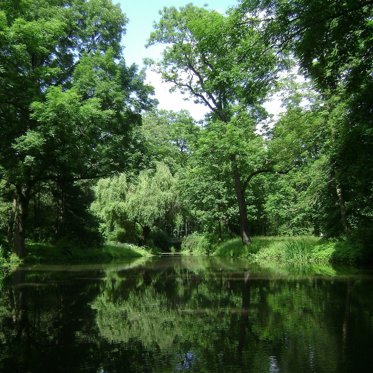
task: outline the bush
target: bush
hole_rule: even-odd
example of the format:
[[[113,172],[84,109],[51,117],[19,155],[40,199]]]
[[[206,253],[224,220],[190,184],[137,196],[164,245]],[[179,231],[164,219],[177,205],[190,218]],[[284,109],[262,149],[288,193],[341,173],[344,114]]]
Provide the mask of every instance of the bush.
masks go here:
[[[2,269],[13,270],[20,265],[22,261],[19,258],[16,254],[7,252],[0,244],[0,272]]]
[[[181,251],[196,255],[210,255],[214,251],[215,247],[213,243],[211,238],[206,235],[194,233],[185,237],[182,242],[181,247]]]
[[[141,227],[132,222],[128,221],[123,221],[120,227],[116,226],[113,231],[109,232],[107,236],[108,241],[118,242],[122,243],[126,243],[139,244],[140,240],[141,232]]]

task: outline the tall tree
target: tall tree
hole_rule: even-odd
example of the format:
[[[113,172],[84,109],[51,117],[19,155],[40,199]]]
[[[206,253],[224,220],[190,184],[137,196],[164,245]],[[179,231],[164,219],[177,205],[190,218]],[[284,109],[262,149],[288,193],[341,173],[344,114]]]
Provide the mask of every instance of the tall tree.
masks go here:
[[[187,169],[182,178],[183,192],[190,206],[196,211],[205,229],[216,232],[220,237],[225,225],[231,227],[237,226],[237,217],[241,215],[248,216],[253,220],[254,216],[248,213],[248,204],[250,196],[248,188],[254,176],[263,172],[272,170],[264,139],[254,131],[255,121],[245,112],[235,114],[228,123],[213,119],[205,128],[200,129],[198,140],[192,147],[192,155],[189,160]],[[236,180],[232,176],[232,157],[235,157],[235,170],[240,176],[243,194],[238,195]],[[238,221],[238,225],[242,228],[240,225],[242,221]]]
[[[267,35],[269,43],[277,47],[279,52],[291,52],[297,57],[303,72],[313,79],[316,86],[321,92],[326,102],[325,109],[329,114],[328,119],[331,130],[330,142],[333,144],[328,155],[329,166],[334,186],[334,201],[339,210],[341,228],[347,235],[352,229],[361,228],[370,230],[368,242],[373,236],[372,206],[373,170],[373,134],[372,130],[373,80],[373,41],[372,34],[373,0],[351,0],[340,1],[334,0],[289,0],[285,1],[273,0],[242,0],[241,5],[243,13],[252,12],[261,15],[263,30]]]
[[[155,31],[150,36],[149,45],[160,43],[166,45],[162,60],[157,66],[164,80],[173,83],[175,88],[192,97],[194,101],[204,104],[210,109],[210,116],[212,120],[217,120],[228,125],[236,116],[237,106],[242,110],[246,110],[252,118],[258,121],[263,113],[260,106],[274,77],[275,58],[271,49],[267,47],[261,38],[260,31],[254,27],[240,27],[243,15],[238,12],[233,12],[226,16],[216,12],[189,5],[178,10],[174,8],[165,8],[161,13],[161,19],[155,27]],[[237,154],[231,154],[229,162],[230,176],[234,183],[237,202],[239,211],[242,241],[246,244],[250,242],[249,235],[249,224],[247,219],[244,180],[247,175],[242,175]]]
[[[122,57],[120,42],[125,29],[126,19],[118,6],[114,6],[110,0],[56,0],[50,1],[36,0],[14,1],[6,0],[0,4],[0,111],[1,150],[0,169],[3,178],[15,187],[14,206],[14,249],[18,255],[25,256],[25,226],[30,199],[40,182],[51,179],[62,186],[77,179],[92,178],[122,168],[126,161],[131,137],[131,126],[139,122],[141,110],[149,105],[148,94],[151,90],[143,84],[143,76],[136,71],[136,67],[127,67]]]

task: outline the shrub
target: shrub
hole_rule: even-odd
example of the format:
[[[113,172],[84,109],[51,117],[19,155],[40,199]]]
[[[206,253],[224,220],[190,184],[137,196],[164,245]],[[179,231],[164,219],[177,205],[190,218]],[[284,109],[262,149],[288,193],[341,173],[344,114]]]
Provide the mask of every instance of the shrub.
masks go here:
[[[181,247],[181,251],[190,253],[198,255],[207,255],[211,254],[214,250],[214,246],[212,242],[211,238],[206,235],[194,233],[185,237],[182,242]]]
[[[20,265],[22,261],[19,258],[16,254],[7,252],[0,244],[0,270],[3,269],[13,270],[14,269]]]
[[[112,231],[105,232],[105,235],[108,241],[110,241],[122,243],[126,243],[139,244],[141,235],[141,227],[135,223],[128,221],[123,221],[120,226],[116,225]]]

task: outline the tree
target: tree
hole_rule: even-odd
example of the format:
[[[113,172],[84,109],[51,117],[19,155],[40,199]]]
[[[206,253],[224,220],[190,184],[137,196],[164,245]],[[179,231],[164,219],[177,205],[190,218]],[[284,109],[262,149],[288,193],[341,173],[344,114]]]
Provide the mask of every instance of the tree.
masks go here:
[[[81,179],[97,178],[123,168],[131,159],[128,155],[132,136],[131,128],[140,121],[140,111],[150,105],[148,94],[152,91],[143,84],[143,75],[137,73],[135,66],[127,68],[121,54],[120,40],[125,28],[126,19],[118,6],[114,6],[109,0],[57,0],[46,2],[41,0],[16,2],[7,0],[0,5],[0,108],[1,149],[0,170],[3,178],[15,188],[14,203],[14,249],[18,255],[25,256],[26,221],[30,199],[42,182],[53,181],[63,189],[65,184]]]
[[[172,175],[167,165],[158,161],[155,170],[145,170],[140,173],[136,182],[131,185],[127,195],[126,206],[129,218],[134,222],[138,223],[142,227],[144,243],[148,240],[153,229],[157,227],[169,233],[173,233],[172,231],[176,224],[176,218],[181,206],[179,201],[177,189],[177,178]]]
[[[198,134],[200,128],[196,124],[189,112],[184,110],[177,112],[162,110],[158,111],[154,110],[144,115],[142,124],[140,128],[141,135],[143,136],[146,150],[150,160],[150,165],[160,162],[167,164],[173,174],[181,171],[182,168],[186,166],[187,160],[191,153],[190,148],[192,143],[196,141]]]
[[[207,230],[217,232],[220,238],[222,233],[222,226],[236,227],[237,216],[248,216],[247,204],[249,196],[247,190],[254,176],[260,173],[272,170],[264,140],[261,136],[255,133],[255,121],[244,112],[236,114],[228,123],[217,120],[210,121],[205,128],[200,130],[198,140],[192,148],[192,156],[189,162],[187,171],[183,178],[182,184],[188,203],[197,213],[203,225]],[[243,195],[237,188],[237,181],[231,177],[233,171],[240,175]],[[235,157],[235,167],[232,168],[232,157]],[[254,221],[254,216],[250,213],[250,218]],[[239,232],[245,231],[241,225]],[[235,202],[232,196],[237,197]],[[238,226],[243,222],[239,221]]]
[[[240,27],[243,15],[238,12],[232,12],[227,17],[218,13],[189,5],[179,10],[172,8],[166,8],[161,12],[162,17],[149,39],[149,45],[160,43],[166,45],[162,60],[157,66],[164,80],[173,83],[175,88],[190,95],[194,100],[207,106],[210,110],[210,116],[212,120],[217,120],[227,125],[235,118],[238,106],[241,111],[246,110],[249,116],[257,121],[262,117],[263,112],[260,106],[274,77],[275,58],[270,48],[266,46],[261,37],[259,30],[253,27]],[[239,211],[242,242],[249,244],[249,225],[247,219],[244,180],[246,176],[241,174],[237,154],[230,154],[230,174],[235,186],[235,192]]]
[[[181,206],[177,188],[177,177],[173,176],[165,163],[157,162],[154,169],[143,170],[136,176],[129,178],[123,173],[109,178],[100,179],[94,189],[96,197],[90,208],[101,221],[101,230],[104,234],[106,239],[123,242],[144,243],[148,244],[152,234],[156,230],[172,235],[177,228]]]
[[[332,130],[330,140],[333,144],[328,155],[329,167],[334,186],[334,196],[331,195],[332,200],[339,209],[340,225],[346,235],[355,229],[364,230],[363,234],[367,236],[367,245],[371,240],[373,229],[371,214],[373,180],[372,182],[373,163],[372,150],[373,141],[371,108],[373,101],[373,77],[371,72],[373,68],[372,27],[373,5],[372,0],[353,1],[349,0],[345,1],[329,0],[321,2],[317,0],[284,1],[272,0],[243,0],[240,7],[243,12],[253,12],[262,16],[263,33],[266,33],[268,42],[276,47],[280,53],[291,53],[295,55],[304,74],[310,77],[325,99],[325,109],[329,115],[329,125]]]
[[[324,177],[328,174],[327,167],[327,157],[329,145],[329,128],[323,108],[315,104],[308,108],[303,108],[293,102],[281,116],[272,132],[272,138],[269,144],[269,151],[272,155],[272,159],[276,159],[277,167],[287,171],[282,175],[268,175],[268,194],[266,198],[266,212],[272,234],[304,234],[325,232],[325,225],[321,218],[321,211],[325,210],[324,190],[328,189],[328,182],[330,178]]]
[[[125,237],[127,242],[133,241],[131,234],[135,227],[134,228],[129,220],[126,204],[126,199],[128,191],[128,184],[126,174],[120,174],[108,178],[104,178],[99,180],[94,188],[95,198],[91,206],[92,213],[100,219],[101,231],[106,239],[112,241],[121,241]]]

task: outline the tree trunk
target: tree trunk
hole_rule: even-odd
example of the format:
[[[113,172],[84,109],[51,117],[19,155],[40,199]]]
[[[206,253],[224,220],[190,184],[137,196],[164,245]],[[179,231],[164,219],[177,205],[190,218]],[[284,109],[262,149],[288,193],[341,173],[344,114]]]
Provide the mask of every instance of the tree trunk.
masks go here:
[[[241,238],[244,245],[247,245],[251,243],[249,232],[249,225],[247,215],[247,211],[245,195],[245,191],[237,168],[233,162],[232,166],[233,170],[233,176],[235,188],[236,196],[238,204],[239,209],[240,229]]]
[[[26,220],[28,212],[29,202],[30,197],[29,194],[29,189],[23,186],[17,186],[16,191],[16,195],[14,199],[13,205],[14,211],[14,220],[13,243],[14,251],[21,259],[27,255],[25,244],[26,232]]]

